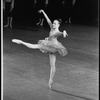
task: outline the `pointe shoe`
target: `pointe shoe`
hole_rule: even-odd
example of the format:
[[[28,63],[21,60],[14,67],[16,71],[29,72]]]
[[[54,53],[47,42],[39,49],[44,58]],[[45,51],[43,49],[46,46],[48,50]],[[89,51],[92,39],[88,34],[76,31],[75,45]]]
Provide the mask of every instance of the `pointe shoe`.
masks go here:
[[[52,87],[53,81],[51,79],[48,84],[50,89],[52,89]]]
[[[22,42],[21,40],[16,39],[12,39],[12,42],[19,44],[23,43]]]
[[[49,86],[50,90],[52,87],[50,83]]]

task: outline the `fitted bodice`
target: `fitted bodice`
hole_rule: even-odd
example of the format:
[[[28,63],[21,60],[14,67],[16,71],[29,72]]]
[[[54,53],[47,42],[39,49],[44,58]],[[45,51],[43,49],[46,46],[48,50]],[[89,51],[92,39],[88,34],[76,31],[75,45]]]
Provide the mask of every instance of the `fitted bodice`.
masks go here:
[[[58,30],[58,31],[51,30],[49,34],[49,39],[52,41],[56,43],[57,42],[59,41],[57,39],[58,37],[59,36],[63,33]]]
[[[58,36],[62,35],[62,32],[61,32],[58,30],[59,31],[51,30],[49,34],[49,37],[48,37],[43,40],[39,40],[38,43],[41,47],[40,50],[41,51],[44,53],[44,52],[47,53],[45,52],[50,52],[54,53],[58,51],[60,55],[65,56],[67,54],[67,50],[66,49],[57,39]]]

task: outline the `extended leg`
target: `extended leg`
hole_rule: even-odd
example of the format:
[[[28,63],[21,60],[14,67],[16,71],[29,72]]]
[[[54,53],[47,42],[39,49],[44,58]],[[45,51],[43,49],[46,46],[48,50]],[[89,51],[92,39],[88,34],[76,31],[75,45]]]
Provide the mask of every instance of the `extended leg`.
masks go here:
[[[29,48],[34,49],[39,49],[41,46],[38,44],[34,44],[28,43],[18,39],[14,39],[11,41],[18,44],[22,44]]]
[[[33,44],[24,42],[22,44],[29,48],[35,49],[39,49],[40,47],[41,46],[37,44]]]
[[[50,74],[49,83],[48,83],[51,90],[51,84],[52,86],[54,76],[56,71],[56,65],[55,67],[56,60],[56,56],[53,54],[49,54],[50,62],[51,69]]]

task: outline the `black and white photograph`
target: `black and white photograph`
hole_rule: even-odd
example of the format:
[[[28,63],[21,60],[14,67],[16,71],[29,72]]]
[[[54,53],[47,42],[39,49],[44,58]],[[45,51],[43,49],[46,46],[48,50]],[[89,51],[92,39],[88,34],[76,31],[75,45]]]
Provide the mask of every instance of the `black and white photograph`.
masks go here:
[[[1,0],[1,82],[1,100],[99,100],[99,0]]]

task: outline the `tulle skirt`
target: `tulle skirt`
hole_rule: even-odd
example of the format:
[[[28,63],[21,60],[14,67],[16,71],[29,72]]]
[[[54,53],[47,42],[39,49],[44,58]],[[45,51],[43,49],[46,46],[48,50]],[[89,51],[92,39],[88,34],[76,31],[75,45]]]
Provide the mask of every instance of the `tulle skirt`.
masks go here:
[[[68,55],[66,54],[68,53],[66,48],[59,42],[54,43],[54,42],[47,40],[39,40],[38,43],[41,47],[40,50],[42,53],[48,53],[46,52],[55,53],[57,52],[62,56]]]

